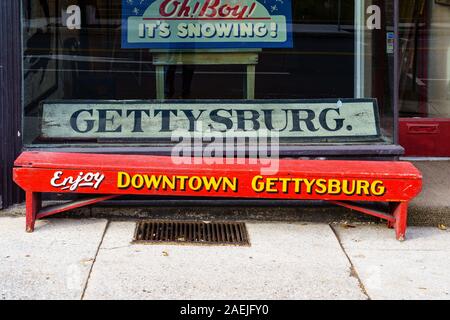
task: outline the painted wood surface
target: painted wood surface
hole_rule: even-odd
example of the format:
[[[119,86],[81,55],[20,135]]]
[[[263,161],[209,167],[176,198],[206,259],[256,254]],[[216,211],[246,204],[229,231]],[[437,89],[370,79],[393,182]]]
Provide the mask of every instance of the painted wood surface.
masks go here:
[[[103,194],[212,197],[283,199],[328,200],[390,202],[409,201],[420,192],[422,184],[421,174],[412,164],[405,162],[324,161],[304,160],[279,160],[279,170],[276,175],[268,176],[261,174],[263,166],[259,164],[206,164],[207,160],[200,164],[182,164],[186,159],[166,157],[147,156],[111,155],[29,152],[25,152],[17,159],[14,174],[15,182],[24,189],[36,192]]]

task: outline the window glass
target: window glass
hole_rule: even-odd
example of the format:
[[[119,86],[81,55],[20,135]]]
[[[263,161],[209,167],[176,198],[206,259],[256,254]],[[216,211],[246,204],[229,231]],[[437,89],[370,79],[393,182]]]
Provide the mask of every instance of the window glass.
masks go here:
[[[402,117],[423,117],[446,118],[450,117],[450,1],[446,0],[427,1],[423,0],[400,0],[401,16],[400,23],[401,55],[400,110]]]
[[[369,143],[392,143],[393,121],[393,66],[394,62],[393,41],[394,1],[312,0],[256,0],[270,10],[288,6],[293,15],[286,29],[292,30],[292,45],[278,48],[241,48],[244,41],[235,48],[222,50],[221,58],[228,63],[217,64],[205,55],[205,49],[195,49],[182,65],[166,65],[159,69],[157,63],[160,59],[177,59],[177,50],[170,51],[169,58],[163,55],[166,49],[124,48],[122,11],[125,3],[119,0],[22,0],[23,17],[24,105],[24,141],[27,146],[50,147],[61,145],[87,145],[94,146],[152,143],[162,143],[140,137],[132,141],[96,139],[79,140],[50,137],[43,134],[43,128],[66,125],[57,121],[49,123],[43,108],[47,103],[62,102],[61,107],[71,102],[88,105],[100,101],[147,101],[164,98],[166,102],[211,100],[218,101],[240,101],[248,98],[260,101],[283,101],[303,99],[343,99],[368,98],[377,100],[381,127],[381,138]],[[230,63],[233,52],[243,53],[249,59],[257,59],[253,69],[242,63]],[[148,6],[153,0],[126,0],[139,10],[138,2]],[[362,143],[349,141],[331,141],[316,141],[315,143]],[[285,143],[303,143],[294,137]],[[158,73],[163,73],[163,82],[158,81]],[[191,5],[206,2],[190,0]],[[246,77],[254,71],[254,79]],[[53,109],[64,115],[63,109]],[[203,59],[212,63],[198,63]],[[254,90],[254,95],[249,95],[249,90]]]

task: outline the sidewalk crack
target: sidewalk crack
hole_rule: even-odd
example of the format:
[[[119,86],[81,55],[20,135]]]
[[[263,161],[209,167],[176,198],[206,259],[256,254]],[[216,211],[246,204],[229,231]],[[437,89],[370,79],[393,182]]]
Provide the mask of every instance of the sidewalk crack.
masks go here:
[[[365,296],[366,296],[368,300],[372,300],[371,299],[357,271],[344,247],[342,242],[338,234],[338,233],[332,224],[329,224],[330,227],[336,238],[338,242],[350,265],[350,276],[356,278],[358,282],[360,289]]]
[[[103,243],[107,230],[109,226],[110,222],[108,219],[107,222],[103,231],[103,233],[98,246],[93,260],[88,273],[88,276],[85,283],[80,300],[84,300],[85,295],[88,285],[91,275],[92,271],[98,255],[101,247]]]

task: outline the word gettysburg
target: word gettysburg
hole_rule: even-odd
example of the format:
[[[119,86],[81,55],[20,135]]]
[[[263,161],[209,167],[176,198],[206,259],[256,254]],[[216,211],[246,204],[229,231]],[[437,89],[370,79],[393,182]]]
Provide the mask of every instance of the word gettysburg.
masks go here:
[[[171,132],[178,129],[175,124],[181,120],[187,123],[189,127],[183,128],[191,132],[195,131],[198,126],[200,119],[208,118],[208,127],[214,131],[225,132],[234,128],[240,131],[257,131],[262,128],[272,131],[280,131],[301,132],[305,131],[316,132],[322,129],[328,131],[333,132],[341,130],[344,124],[344,119],[340,117],[340,110],[336,108],[328,108],[323,110],[317,115],[313,110],[305,109],[286,109],[280,110],[284,117],[283,127],[278,127],[281,123],[274,123],[274,113],[279,111],[268,109],[259,111],[247,109],[236,110],[232,109],[221,109],[207,110],[203,109],[196,111],[189,109],[165,109],[147,110],[131,109],[124,112],[119,109],[81,109],[72,114],[70,120],[71,129],[79,133],[85,133],[95,130],[99,132],[112,132],[121,133],[124,128],[120,123],[130,119],[132,123],[131,132],[144,132],[145,117],[157,118],[160,124],[158,128],[158,132]]]

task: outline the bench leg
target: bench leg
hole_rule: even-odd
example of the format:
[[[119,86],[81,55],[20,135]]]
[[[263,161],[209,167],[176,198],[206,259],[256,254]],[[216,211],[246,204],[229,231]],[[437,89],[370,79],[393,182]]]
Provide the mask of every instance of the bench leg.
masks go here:
[[[393,215],[395,211],[399,205],[399,203],[391,202],[388,203],[389,207],[389,213]],[[395,228],[395,222],[393,221],[388,221],[387,224],[388,228],[393,229]]]
[[[393,226],[395,230],[397,240],[402,241],[404,241],[406,236],[407,222],[407,218],[408,202],[401,202],[395,209],[393,213],[394,216],[396,220]]]
[[[39,211],[41,208],[41,194],[39,193],[27,191],[26,194],[26,232],[30,233],[34,231],[35,225],[36,216]]]

